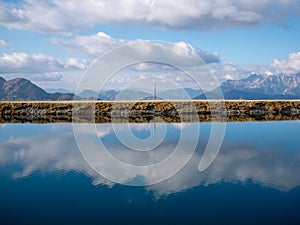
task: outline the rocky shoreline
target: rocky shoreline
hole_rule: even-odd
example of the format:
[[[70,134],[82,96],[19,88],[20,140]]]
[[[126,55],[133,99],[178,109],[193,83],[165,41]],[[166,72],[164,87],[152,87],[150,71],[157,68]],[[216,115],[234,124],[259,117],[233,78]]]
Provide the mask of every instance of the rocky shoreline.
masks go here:
[[[73,122],[84,123],[123,123],[127,122],[136,123],[147,123],[152,121],[159,117],[166,122],[170,123],[191,122],[211,122],[258,121],[285,120],[300,120],[300,100],[237,100],[213,101],[197,100],[193,101],[153,100],[145,100],[141,101],[4,101],[0,102],[0,123],[69,123]]]

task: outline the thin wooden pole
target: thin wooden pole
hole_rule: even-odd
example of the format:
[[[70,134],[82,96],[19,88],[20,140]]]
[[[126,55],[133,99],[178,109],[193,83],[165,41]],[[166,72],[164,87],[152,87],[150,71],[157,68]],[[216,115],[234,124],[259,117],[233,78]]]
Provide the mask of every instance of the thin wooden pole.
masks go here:
[[[158,99],[156,97],[156,83],[155,81],[154,92],[154,100]]]

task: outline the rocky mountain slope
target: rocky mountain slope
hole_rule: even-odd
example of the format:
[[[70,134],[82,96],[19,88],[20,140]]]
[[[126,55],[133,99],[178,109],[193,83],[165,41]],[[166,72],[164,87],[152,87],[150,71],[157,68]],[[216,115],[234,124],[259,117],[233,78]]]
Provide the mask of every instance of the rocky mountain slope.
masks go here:
[[[17,78],[13,79],[7,81],[1,77],[0,78],[0,99],[3,100],[71,100],[74,98],[74,94],[66,93],[55,93],[51,94],[46,92],[46,91],[34,84],[30,81],[26,79],[21,78]]]
[[[228,80],[222,83],[220,87],[223,93],[225,99],[247,99],[251,100],[256,99],[300,99],[300,73],[293,75],[277,75],[266,76],[254,74],[244,79],[238,80]],[[204,94],[200,94],[194,99],[204,99],[206,98]],[[214,96],[214,91],[209,93],[210,96]]]
[[[299,74],[287,76],[288,75],[276,75],[266,76],[253,74],[247,78],[239,80],[228,80],[221,84],[221,89],[225,92],[236,90],[236,91],[251,92],[259,93],[267,95],[300,95],[300,72]]]

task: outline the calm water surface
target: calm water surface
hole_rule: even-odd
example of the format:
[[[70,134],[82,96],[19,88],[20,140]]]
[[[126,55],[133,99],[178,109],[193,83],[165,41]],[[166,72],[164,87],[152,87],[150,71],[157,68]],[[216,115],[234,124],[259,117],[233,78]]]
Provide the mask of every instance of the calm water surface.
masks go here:
[[[115,133],[116,129],[126,140],[128,124],[100,124],[96,126],[97,135],[96,139],[100,139],[112,155],[129,164],[140,165],[158,162],[168,156],[178,144],[181,132],[184,128],[192,135],[184,141],[183,155],[191,146],[194,129],[201,127],[195,152],[184,168],[164,182],[148,186],[132,186],[117,184],[96,173],[84,160],[76,144],[72,124],[1,124],[0,132],[0,224],[166,224],[300,224],[300,121],[289,122],[266,122],[228,123],[223,143],[217,157],[208,169],[199,173],[198,166],[210,134],[211,124],[166,124],[130,124],[131,131],[140,140],[147,140],[151,135],[166,131],[164,140],[152,152],[143,152],[133,151],[122,144]],[[150,179],[133,174],[131,182]],[[86,148],[93,149],[95,143],[92,141],[86,144]],[[85,135],[89,135],[88,129]],[[124,181],[120,175],[120,181]]]

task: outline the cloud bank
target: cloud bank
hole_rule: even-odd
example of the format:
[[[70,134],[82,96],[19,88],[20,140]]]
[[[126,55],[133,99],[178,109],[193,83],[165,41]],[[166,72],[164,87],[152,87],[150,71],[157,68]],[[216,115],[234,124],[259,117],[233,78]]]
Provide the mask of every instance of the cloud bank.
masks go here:
[[[52,40],[53,43],[58,45],[63,48],[82,55],[86,57],[94,57],[92,58],[98,57],[109,51],[122,45],[129,44],[134,42],[134,40],[127,40],[114,38],[107,34],[103,32],[99,32],[96,34],[88,35],[76,36],[70,39],[59,39],[57,38]],[[220,61],[219,57],[217,52],[211,52],[205,51],[199,48],[197,48],[188,43],[184,42],[177,42],[176,45],[182,48],[191,55],[192,54],[196,54],[206,63],[216,63]],[[170,54],[175,54],[175,52],[170,52]],[[153,54],[157,54],[154,51]],[[136,42],[140,40],[135,40]]]
[[[26,0],[16,3],[7,3],[3,2],[0,7],[0,17],[1,25],[11,28],[44,32],[55,32],[69,34],[101,24],[129,24],[171,29],[220,29],[243,26],[256,25],[267,22],[277,24],[283,24],[286,19],[295,15],[299,15],[299,0],[268,0],[260,1],[238,0],[205,0],[201,1],[193,0],[122,0],[116,1],[100,0],[89,0],[85,1],[75,0]]]
[[[271,64],[271,69],[275,70],[275,73],[290,74],[295,74],[300,72],[300,52],[294,52],[296,53],[291,53],[287,59],[281,59],[283,60],[275,59],[273,60]]]
[[[253,64],[247,65],[241,65],[233,63],[234,62],[221,61],[218,52],[210,52],[203,50],[185,42],[177,42],[176,45],[181,47],[188,53],[187,57],[194,54],[198,55],[209,67],[213,75],[221,82],[228,79],[239,79],[244,78],[254,73],[259,74],[281,74],[288,75],[295,74],[300,72],[300,52],[291,53],[287,59],[275,59],[268,64],[258,65]],[[98,32],[97,34],[87,35],[78,35],[68,39],[57,38],[52,40],[53,43],[61,47],[74,53],[80,54],[85,57],[94,58],[98,57],[115,48],[127,44],[134,42],[134,40],[117,39],[103,32]],[[149,71],[156,72],[160,71],[162,74],[173,73],[174,75],[174,71],[170,70],[170,67],[156,65],[150,68],[148,64],[145,68],[145,64],[140,64],[135,72]],[[170,55],[175,54],[175,52],[170,52]],[[145,75],[140,74],[140,78]]]
[[[113,49],[140,40],[127,40],[115,38],[103,32],[89,35],[80,35],[64,38],[60,37],[51,40],[53,44],[57,45],[64,49],[81,56],[82,59],[70,58],[60,60],[53,57],[38,53],[39,54],[18,53],[4,54],[0,59],[0,74],[10,75],[8,74],[18,74],[25,75],[30,79],[38,81],[45,80],[51,81],[56,80],[61,80],[64,72],[71,71],[81,71],[87,69],[89,63]],[[219,54],[216,52],[210,52],[203,50],[185,42],[178,42],[174,44],[181,47],[185,55],[181,57],[190,57],[197,54],[208,66],[211,72],[215,77],[218,82],[222,82],[228,79],[241,79],[253,74],[280,75],[278,74],[289,75],[300,73],[300,52],[291,53],[286,59],[274,59],[269,64],[261,65],[241,65],[225,61],[221,61]],[[129,82],[138,79],[144,78],[154,74],[160,78],[173,80],[185,86],[193,85],[188,77],[184,77],[182,72],[168,66],[159,63],[155,64],[140,63],[119,75],[117,79],[113,80],[116,83]],[[179,53],[170,51],[170,57]],[[151,54],[157,54],[154,50]],[[5,40],[2,45],[6,45]]]
[[[69,58],[63,61],[59,60],[49,56],[45,56],[44,54],[30,54],[22,52],[20,53],[5,54],[0,57],[0,73],[4,74],[15,73],[38,73],[55,72],[69,70],[82,70],[86,68],[87,64],[85,60],[80,61],[80,60],[73,58]]]

